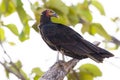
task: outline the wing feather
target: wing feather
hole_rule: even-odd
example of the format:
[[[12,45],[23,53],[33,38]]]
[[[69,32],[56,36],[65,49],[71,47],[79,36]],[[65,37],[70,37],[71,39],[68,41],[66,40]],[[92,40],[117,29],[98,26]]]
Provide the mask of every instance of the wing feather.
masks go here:
[[[105,50],[101,48],[100,48],[86,40],[79,34],[69,27],[66,26],[61,24],[52,23],[50,24],[46,26],[45,25],[43,30],[42,30],[44,34],[45,38],[45,39],[48,44],[53,46],[59,50],[64,49],[64,52],[68,52],[72,54],[70,55],[81,56],[85,56],[89,57],[94,60],[98,62],[102,62],[103,60],[103,58],[108,57],[114,56],[112,54]],[[67,55],[68,55],[68,53],[64,53]]]

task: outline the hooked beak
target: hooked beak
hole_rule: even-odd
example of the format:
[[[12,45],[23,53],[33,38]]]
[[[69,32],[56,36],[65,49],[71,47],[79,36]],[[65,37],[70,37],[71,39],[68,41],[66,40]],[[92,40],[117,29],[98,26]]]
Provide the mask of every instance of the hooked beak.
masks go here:
[[[50,16],[58,18],[59,16],[55,13],[54,13]]]

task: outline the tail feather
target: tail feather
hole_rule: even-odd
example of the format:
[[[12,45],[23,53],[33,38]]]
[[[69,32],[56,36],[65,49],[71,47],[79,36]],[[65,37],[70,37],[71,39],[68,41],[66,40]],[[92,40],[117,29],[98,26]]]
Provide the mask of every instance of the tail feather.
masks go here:
[[[80,40],[83,42],[81,42],[84,46],[87,51],[88,48],[88,52],[92,52],[87,55],[87,56],[99,63],[104,61],[102,60],[105,58],[113,57],[114,55],[106,50],[99,47],[85,40]]]
[[[103,62],[104,58],[107,58],[115,56],[109,52],[105,50],[100,48],[102,50],[98,53],[90,53],[89,57],[99,63],[102,62]]]

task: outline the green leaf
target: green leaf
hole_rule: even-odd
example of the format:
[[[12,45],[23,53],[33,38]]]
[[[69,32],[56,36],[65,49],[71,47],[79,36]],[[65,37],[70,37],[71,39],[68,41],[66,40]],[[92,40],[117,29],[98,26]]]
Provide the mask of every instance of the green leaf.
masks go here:
[[[22,68],[22,64],[20,60],[18,60],[15,64],[18,69],[21,69]]]
[[[100,70],[97,66],[89,63],[88,64],[83,64],[82,66],[81,65],[79,69],[81,73],[86,74],[88,77],[94,76],[93,77],[98,77],[98,76],[102,76],[102,73]],[[87,75],[87,74],[90,74],[90,75]],[[86,74],[86,73],[88,73]],[[92,75],[90,76],[90,75]]]
[[[27,22],[28,24],[28,20],[30,19],[30,17],[25,11],[23,7],[23,2],[22,4],[21,0],[16,0],[16,5],[17,5],[16,9],[21,21],[23,24],[24,26]]]
[[[38,67],[32,69],[32,73],[35,73],[37,75],[42,76],[42,75],[44,72]]]
[[[80,80],[95,80],[93,79],[94,77],[93,76],[86,72],[80,71],[79,75],[80,73],[79,77],[80,75]]]
[[[73,73],[72,71],[67,75],[67,79],[70,80],[81,80],[81,77],[80,77],[78,72]],[[76,76],[77,76],[77,77],[76,78]]]
[[[27,37],[26,39],[25,32],[24,34],[23,30],[19,36],[19,40],[22,42],[28,39]]]
[[[81,31],[84,35],[85,32],[89,32],[89,27],[90,29],[89,24],[90,23],[84,23],[82,26]]]
[[[9,69],[10,67],[11,71],[17,74],[18,74],[18,70],[21,70],[22,66],[21,62],[18,60],[17,62],[13,63],[14,62],[10,63]]]
[[[111,43],[107,41],[103,42],[105,43],[105,48],[109,50],[116,50],[120,47],[119,44],[117,44]],[[112,45],[112,46],[109,45],[113,44]]]
[[[11,14],[15,11],[15,6],[12,0],[2,0],[1,4],[0,5],[0,13],[1,13],[5,16],[9,16]]]
[[[119,32],[120,30],[120,28],[118,27],[117,27],[115,32]]]
[[[4,29],[0,27],[0,42],[4,41],[5,39],[5,34]]]
[[[46,9],[42,7],[43,8],[40,7],[39,2],[35,2],[33,5],[31,2],[31,6],[30,4],[31,8],[32,12],[33,11],[35,18],[36,22],[39,23],[40,21],[40,13],[44,10]]]
[[[27,24],[26,27],[25,25],[20,35],[19,36],[19,40],[23,42],[24,41],[28,39],[29,39],[30,28]]]
[[[5,68],[6,77],[9,78],[9,73]]]
[[[25,72],[21,69],[20,68],[20,73],[21,73],[23,77],[24,75],[25,80],[30,80]]]
[[[49,0],[49,1],[45,3],[45,5],[46,7],[54,10],[58,13],[67,15],[69,11],[67,6],[60,0]]]
[[[12,72],[16,74],[18,74],[18,72],[14,66],[12,65],[8,66],[7,66],[11,71]]]
[[[88,3],[86,0],[85,1],[82,5],[80,2],[77,6],[77,13],[80,17],[81,18],[87,21],[91,22],[92,20],[92,16],[90,11],[89,10],[87,2]]]
[[[38,80],[43,74],[44,72],[38,67],[32,69],[32,74],[35,73],[35,75],[34,80]]]
[[[101,3],[99,2],[97,1],[99,0],[91,0],[91,4],[94,6],[100,11],[101,15],[105,15],[105,12],[103,7]]]
[[[37,32],[39,32],[38,26],[40,23],[40,16],[41,18],[40,13],[44,10],[46,9],[42,8],[41,8],[38,2],[33,3],[35,4],[31,4],[31,8],[34,14],[36,22],[32,25],[32,28]]]
[[[107,40],[111,40],[111,36],[109,36],[109,35],[104,29],[101,24],[97,23],[92,23],[91,22],[90,27],[89,33],[93,35],[97,33],[102,36]]]
[[[30,28],[28,22],[30,20],[30,16],[26,13],[23,7],[23,4],[21,0],[15,0],[14,4],[16,5],[16,8],[18,15],[19,16],[21,21],[23,25],[24,26],[22,31],[19,36],[20,41],[24,41],[28,39],[29,39]]]
[[[5,26],[11,31],[11,32],[17,36],[19,35],[18,30],[16,26],[17,25],[11,24],[9,24]]]
[[[37,32],[39,32],[39,28],[38,27],[39,23],[35,22],[32,26],[33,29]]]
[[[77,24],[78,22],[79,24],[79,19],[77,15],[76,8],[77,7],[71,6],[69,8],[69,12],[67,16],[70,22],[73,26]]]
[[[14,46],[16,44],[13,42],[7,42],[12,46]]]
[[[119,17],[115,17],[110,19],[114,22],[116,22],[120,20],[120,18]]]
[[[59,18],[53,17],[52,16],[52,21],[58,23],[69,25],[69,21],[67,17],[65,16],[59,16]]]
[[[8,67],[13,73],[19,75],[17,76],[21,76],[22,75],[25,79],[26,80],[30,80],[27,76],[27,75],[22,69],[22,65],[21,61],[18,60],[18,61],[14,63],[10,63],[10,66]]]
[[[34,78],[34,80],[39,80],[40,76],[37,76],[37,74]]]

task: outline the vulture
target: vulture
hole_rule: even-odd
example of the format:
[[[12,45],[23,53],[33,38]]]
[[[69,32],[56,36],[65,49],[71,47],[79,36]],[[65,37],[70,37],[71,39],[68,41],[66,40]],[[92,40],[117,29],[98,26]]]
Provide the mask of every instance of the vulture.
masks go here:
[[[41,36],[42,36],[42,38],[50,48],[56,51],[58,51],[64,55],[77,59],[91,58],[93,60],[99,63],[102,63],[104,58],[108,58],[114,56],[114,55],[106,50],[99,47],[86,40],[78,33],[71,28],[65,25],[58,23],[53,22],[51,21],[51,17],[56,17],[56,19],[58,15],[52,10],[48,9],[45,10],[41,13],[40,22],[39,28]]]

